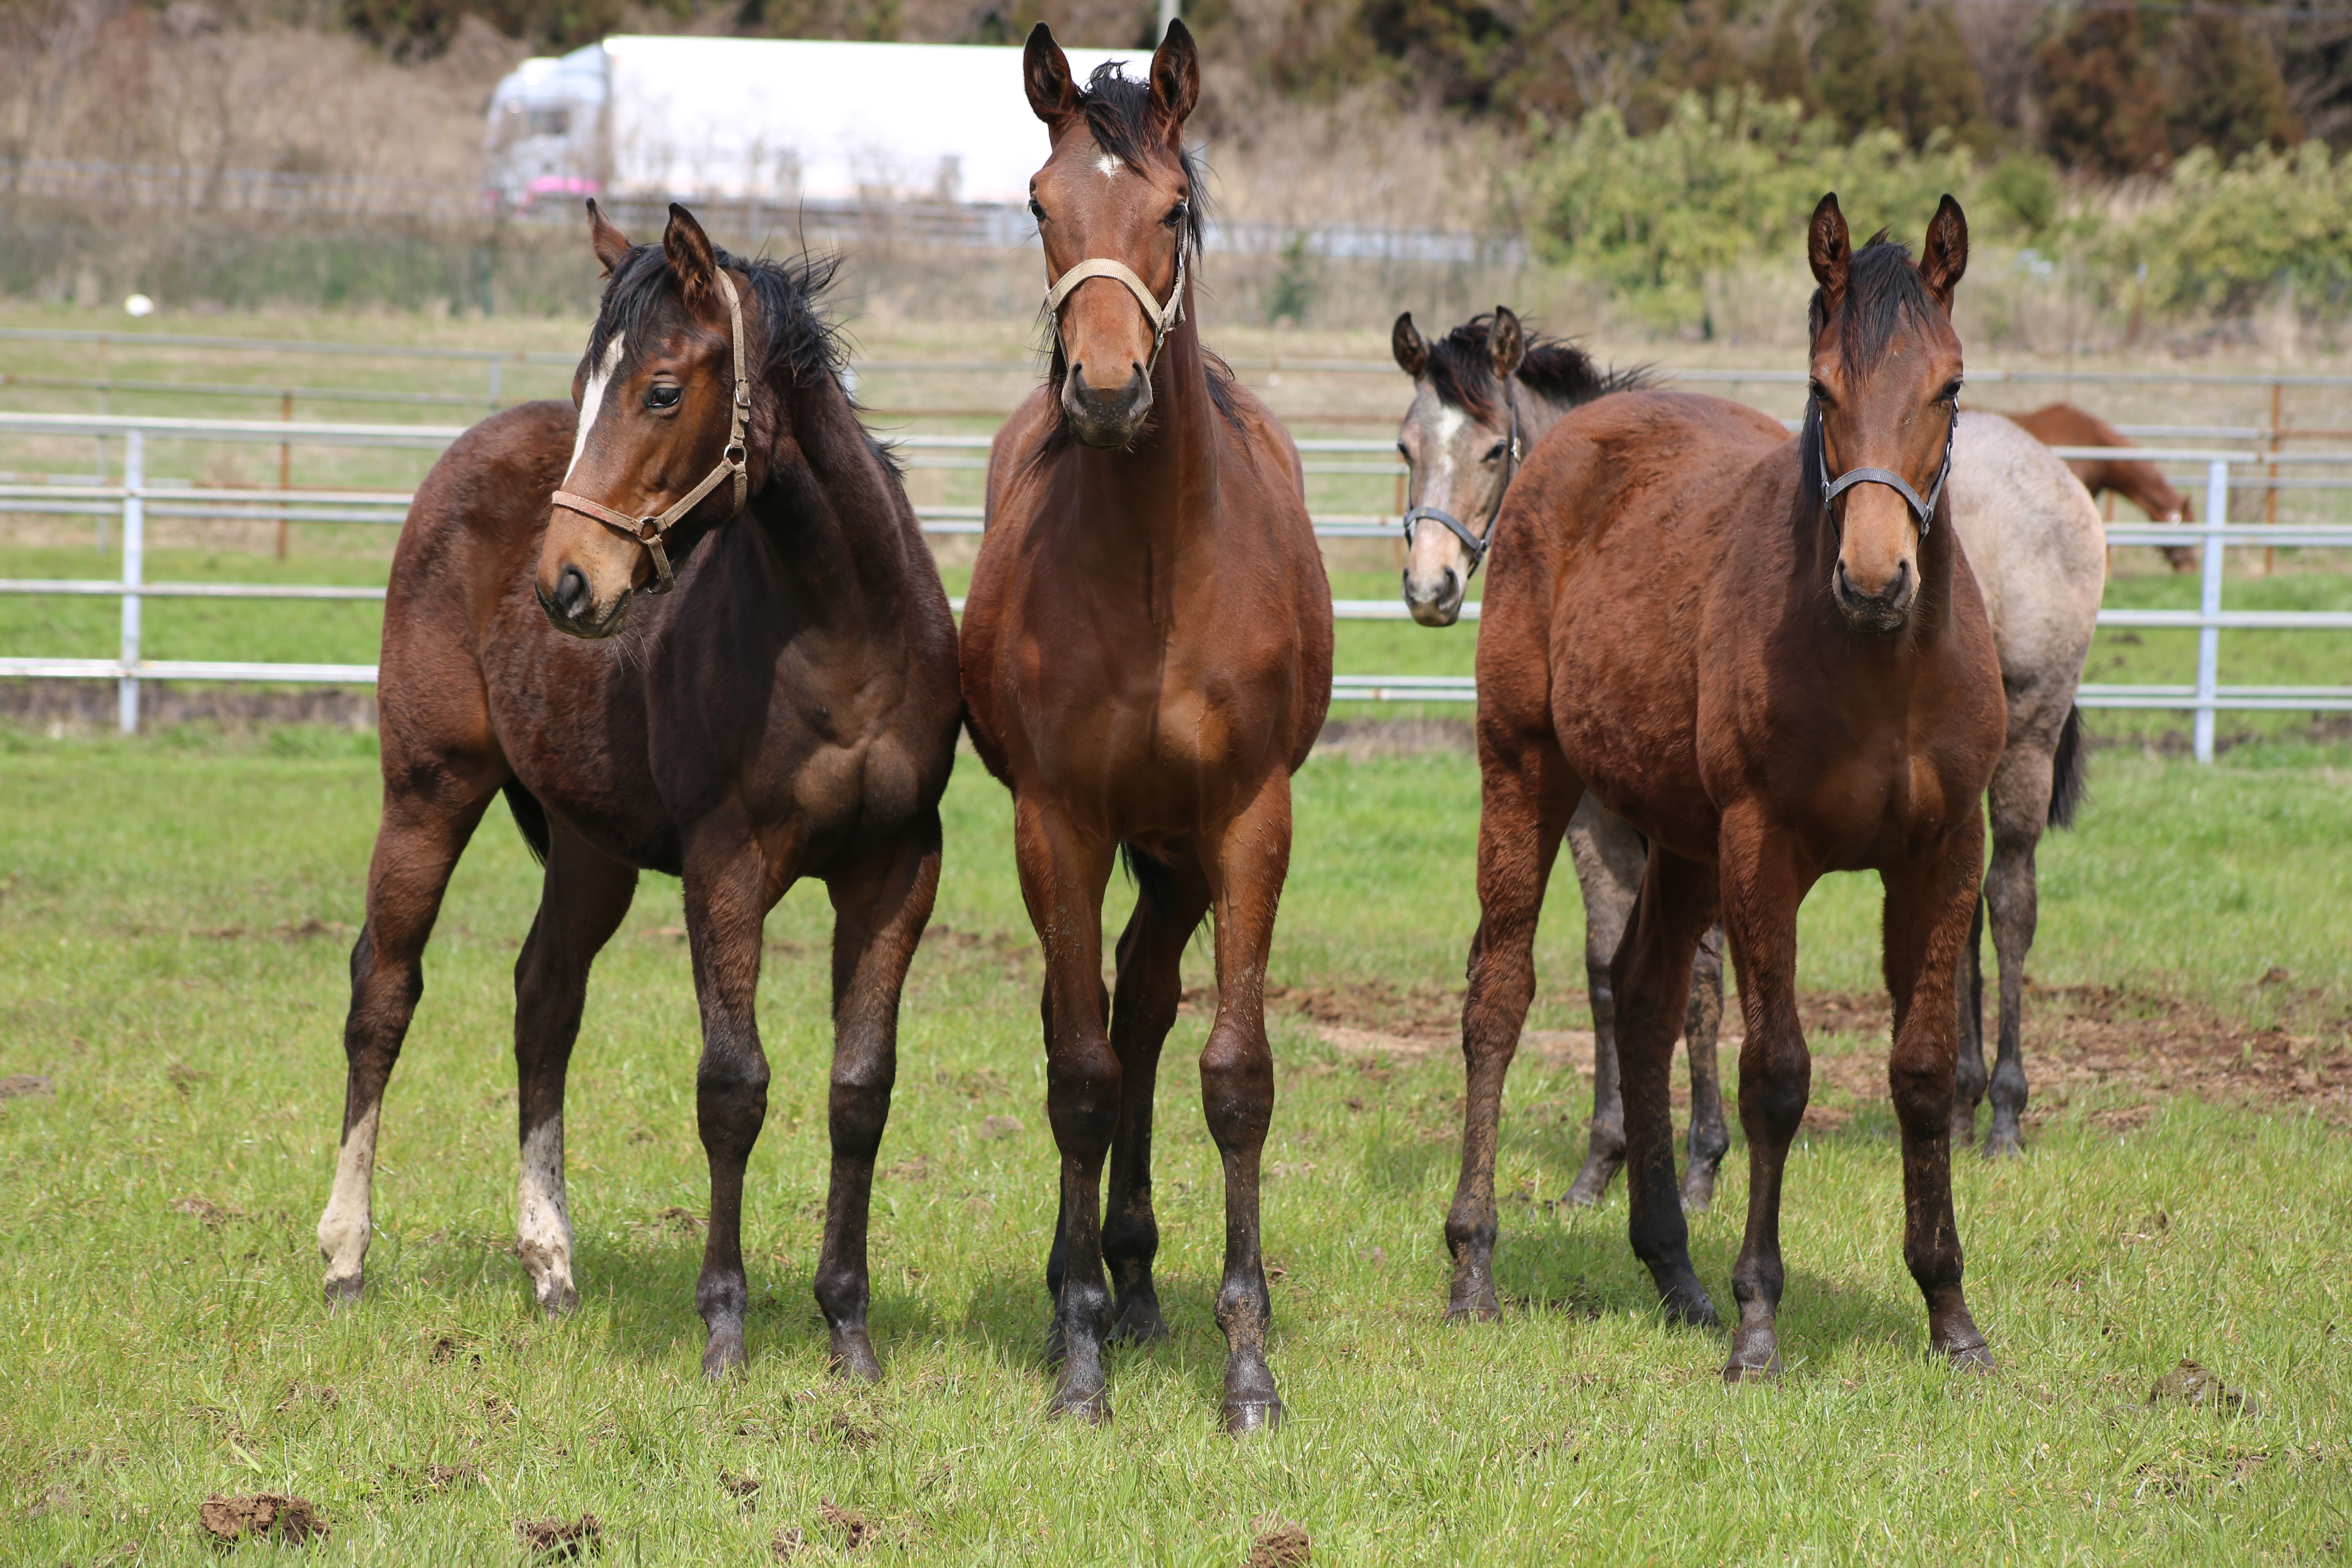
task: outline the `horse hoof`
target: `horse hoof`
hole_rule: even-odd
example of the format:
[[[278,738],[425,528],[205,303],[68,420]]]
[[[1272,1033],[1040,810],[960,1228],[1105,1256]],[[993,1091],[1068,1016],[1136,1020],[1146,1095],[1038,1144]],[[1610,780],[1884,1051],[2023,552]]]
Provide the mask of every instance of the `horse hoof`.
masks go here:
[[[703,1361],[705,1377],[711,1382],[719,1382],[746,1368],[747,1359],[740,1337],[737,1334],[722,1337],[715,1336],[707,1347]]]
[[[1113,1323],[1108,1338],[1113,1342],[1135,1345],[1149,1345],[1169,1341],[1171,1336],[1155,1300],[1132,1300],[1120,1310]]]
[[[325,1305],[331,1311],[355,1305],[362,1299],[363,1278],[361,1274],[355,1273],[345,1277],[331,1277],[325,1280],[323,1289]]]
[[[1727,1387],[1738,1387],[1747,1384],[1777,1383],[1783,1373],[1784,1365],[1776,1349],[1765,1363],[1760,1365],[1737,1359],[1730,1361],[1723,1369],[1722,1379]]]
[[[1283,1405],[1276,1396],[1259,1400],[1228,1401],[1221,1407],[1223,1426],[1228,1435],[1238,1437],[1255,1433],[1272,1431],[1280,1425],[1283,1415]]]
[[[877,1384],[883,1380],[882,1368],[866,1335],[861,1331],[835,1336],[831,1353],[831,1363],[835,1375],[845,1381]]]
[[[567,1282],[559,1289],[541,1289],[535,1293],[544,1316],[550,1321],[558,1321],[573,1313],[579,1306],[579,1296],[575,1287]]]
[[[1090,1426],[1108,1426],[1113,1421],[1113,1412],[1105,1390],[1098,1388],[1090,1393],[1057,1392],[1049,1408],[1050,1415]]]
[[[1720,1327],[1720,1319],[1702,1287],[1693,1281],[1662,1293],[1662,1310],[1669,1321],[1680,1326],[1702,1328]]]
[[[1570,1186],[1564,1199],[1567,1204],[1580,1207],[1598,1206],[1623,1163],[1622,1156],[1614,1159],[1591,1155]]]
[[[1982,1152],[1983,1157],[1990,1162],[2021,1156],[2024,1152],[2021,1138],[2012,1130],[1996,1129],[1988,1138]]]
[[[1945,1352],[1953,1370],[1979,1375],[1993,1374],[2000,1371],[1999,1364],[1988,1343],[1979,1339],[1973,1343],[1953,1347],[1947,1347]]]
[[[1693,1177],[1686,1179],[1682,1189],[1682,1205],[1686,1215],[1704,1215],[1711,1211],[1714,1190],[1714,1181],[1711,1174],[1702,1177],[1695,1173]]]

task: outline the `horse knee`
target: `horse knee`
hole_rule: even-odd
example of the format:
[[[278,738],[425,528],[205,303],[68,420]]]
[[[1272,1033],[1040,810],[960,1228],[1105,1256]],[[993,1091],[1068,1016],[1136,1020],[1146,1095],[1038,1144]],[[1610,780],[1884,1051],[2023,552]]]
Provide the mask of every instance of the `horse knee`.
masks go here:
[[[1213,1137],[1222,1149],[1261,1145],[1269,1128],[1275,1096],[1271,1055],[1261,1030],[1246,1030],[1229,1019],[1212,1028],[1200,1059],[1205,1116]]]
[[[890,1109],[895,1075],[887,1070],[845,1071],[837,1064],[830,1085],[828,1110],[829,1131],[835,1153],[869,1158],[878,1150]]]
[[[1065,1152],[1097,1158],[1108,1148],[1115,1126],[1123,1071],[1107,1039],[1093,1034],[1074,1048],[1053,1053],[1047,1068],[1048,1117],[1058,1144]]]

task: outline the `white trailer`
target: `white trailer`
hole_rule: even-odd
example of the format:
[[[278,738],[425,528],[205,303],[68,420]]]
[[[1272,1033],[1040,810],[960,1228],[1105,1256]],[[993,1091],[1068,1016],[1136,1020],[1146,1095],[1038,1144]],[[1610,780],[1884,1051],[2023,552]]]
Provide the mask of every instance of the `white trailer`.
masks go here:
[[[500,82],[490,99],[486,192],[498,205],[518,212],[548,198],[601,195],[620,197],[826,203],[919,200],[1018,205],[1047,150],[1045,132],[1027,108],[1019,47],[620,35],[559,58],[532,58]],[[1126,61],[1121,74],[1140,79],[1149,65],[1149,50],[1069,49],[1071,67],[1081,79],[1105,60]]]

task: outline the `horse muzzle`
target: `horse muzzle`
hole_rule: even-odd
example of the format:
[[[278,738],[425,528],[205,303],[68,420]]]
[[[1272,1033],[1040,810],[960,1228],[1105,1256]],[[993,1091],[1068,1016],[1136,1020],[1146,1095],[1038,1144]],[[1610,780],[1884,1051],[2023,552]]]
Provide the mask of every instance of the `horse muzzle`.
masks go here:
[[[1906,624],[1918,595],[1918,574],[1908,556],[1897,561],[1895,572],[1874,591],[1855,584],[1842,558],[1833,565],[1832,595],[1841,612],[1855,629],[1884,633],[1898,631]]]
[[[1139,365],[1130,365],[1130,374],[1125,385],[1106,392],[1092,385],[1083,374],[1084,365],[1073,363],[1065,377],[1061,401],[1074,434],[1084,444],[1100,449],[1118,449],[1129,445],[1148,416],[1152,402],[1151,383]]]
[[[1425,626],[1441,627],[1453,626],[1459,618],[1467,584],[1455,568],[1448,564],[1434,574],[1416,573],[1408,567],[1402,577],[1403,598],[1413,621]]]
[[[552,590],[544,584],[535,584],[535,596],[549,622],[556,630],[583,640],[604,640],[619,633],[626,625],[633,592],[625,587],[610,605],[599,610],[586,575],[578,566],[568,564],[562,569]]]

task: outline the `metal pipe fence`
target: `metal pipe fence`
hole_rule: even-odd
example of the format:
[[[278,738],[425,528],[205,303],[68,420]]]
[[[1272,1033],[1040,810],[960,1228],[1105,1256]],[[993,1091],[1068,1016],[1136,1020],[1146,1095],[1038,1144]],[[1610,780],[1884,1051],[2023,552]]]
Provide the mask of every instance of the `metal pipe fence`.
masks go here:
[[[0,579],[0,594],[120,597],[120,649],[114,658],[0,658],[0,677],[116,679],[120,723],[126,733],[138,728],[140,680],[161,679],[225,681],[373,683],[374,665],[145,659],[142,654],[143,605],[150,598],[382,601],[385,589],[361,585],[148,583],[143,573],[148,517],[283,519],[384,524],[402,521],[412,497],[397,491],[230,491],[147,481],[150,440],[247,441],[438,450],[463,432],[452,427],[110,416],[0,413],[0,436],[110,436],[124,443],[121,484],[0,483],[0,510],[121,517],[122,568],[121,579]],[[2206,471],[2206,522],[2108,526],[2110,544],[2169,545],[2195,537],[2200,544],[2200,605],[2196,610],[2103,608],[2101,626],[2195,629],[2199,636],[2195,681],[2178,685],[2083,685],[2077,697],[2084,707],[2160,709],[2191,712],[2197,760],[2211,761],[2219,710],[2352,711],[2352,686],[2225,686],[2220,681],[2220,633],[2226,629],[2352,631],[2352,611],[2229,610],[2223,606],[2223,552],[2230,544],[2352,550],[2352,526],[2227,523],[2232,466],[2280,461],[2274,453],[2131,447],[2137,458],[2201,465]],[[1472,676],[1342,675],[1334,677],[1334,700],[1386,702],[1474,701]],[[1400,475],[1397,462],[1344,461],[1390,451],[1385,442],[1305,438],[1298,443],[1307,472]],[[989,437],[912,435],[896,444],[916,453],[914,466],[982,467]],[[1397,520],[1372,514],[1318,514],[1311,521],[1325,538],[1389,537]],[[925,532],[950,536],[981,531],[981,507],[932,506],[916,509]],[[1402,601],[1338,599],[1334,614],[1344,620],[1406,619]],[[2299,455],[2291,462],[2352,466],[2352,453]],[[2059,457],[2096,457],[2111,449],[2060,447]],[[1465,604],[1464,618],[1476,619],[1480,605]]]

